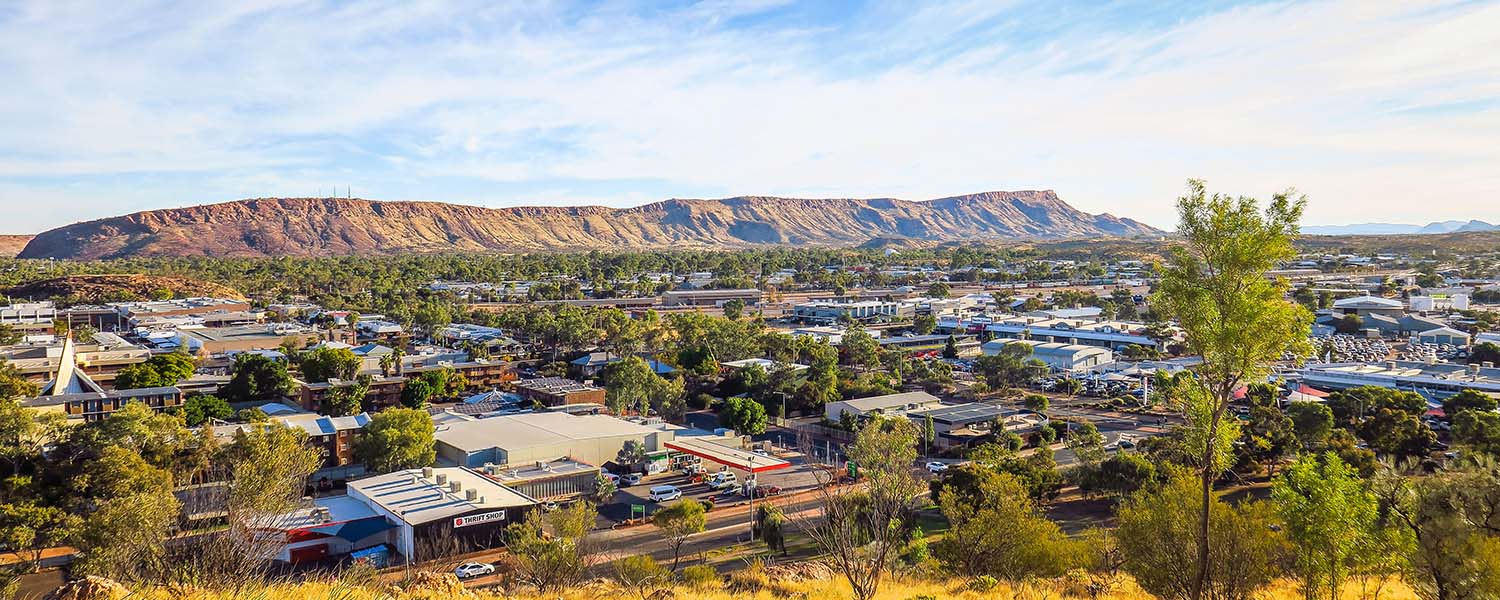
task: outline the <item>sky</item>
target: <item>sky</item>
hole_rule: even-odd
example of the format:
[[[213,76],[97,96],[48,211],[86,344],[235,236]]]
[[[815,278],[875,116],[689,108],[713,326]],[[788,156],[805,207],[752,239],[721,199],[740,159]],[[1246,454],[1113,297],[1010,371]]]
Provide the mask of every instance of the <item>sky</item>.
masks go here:
[[[1204,178],[1212,191],[1261,197],[1292,187],[1311,198],[1305,223],[1408,222],[1477,218],[1500,222],[1500,2],[1344,1],[1299,3],[1125,2],[662,0],[635,2],[400,0],[385,2],[0,0],[0,227],[0,233],[32,233],[78,221],[145,210],[263,197],[352,195],[378,200],[429,200],[489,206],[560,204],[638,205],[663,199],[760,195],[926,199],[992,190],[1051,189],[1079,209],[1126,216],[1168,229],[1174,224],[1173,203],[1189,178]]]

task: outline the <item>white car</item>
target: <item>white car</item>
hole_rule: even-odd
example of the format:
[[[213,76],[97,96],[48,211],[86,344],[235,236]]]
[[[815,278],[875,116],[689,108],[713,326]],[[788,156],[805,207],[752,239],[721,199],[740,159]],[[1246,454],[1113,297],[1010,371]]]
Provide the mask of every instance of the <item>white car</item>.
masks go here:
[[[925,467],[928,471],[935,474],[946,471],[950,466],[945,463],[935,461],[926,463]]]
[[[640,482],[642,478],[641,474],[630,473],[621,477],[619,483],[620,486],[627,486],[634,485]]]
[[[651,488],[647,497],[652,501],[660,503],[679,499],[683,496],[680,489],[675,486],[669,485],[662,485]]]
[[[465,579],[493,574],[496,570],[495,566],[491,564],[485,563],[469,562],[456,567],[454,573],[460,579]]]
[[[719,490],[732,489],[738,485],[737,476],[733,473],[723,473],[709,479],[709,489]]]

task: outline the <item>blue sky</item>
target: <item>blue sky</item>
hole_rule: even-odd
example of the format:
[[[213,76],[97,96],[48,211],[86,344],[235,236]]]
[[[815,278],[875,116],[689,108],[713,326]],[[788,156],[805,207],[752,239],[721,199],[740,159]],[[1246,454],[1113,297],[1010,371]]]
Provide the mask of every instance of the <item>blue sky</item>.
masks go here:
[[[929,198],[991,190],[1052,189],[1079,208],[1171,226],[1171,203],[1189,177],[1205,178],[1214,190],[1262,196],[1293,186],[1312,197],[1308,223],[1500,218],[1500,2],[1149,3],[956,1],[885,2],[750,0],[585,3],[468,1],[310,2],[267,0],[176,2],[71,2],[47,0],[0,3],[0,171],[0,232],[24,233],[127,212],[255,197],[328,195],[334,187],[371,200],[432,200],[491,206],[546,204],[635,205],[667,198],[748,195]]]

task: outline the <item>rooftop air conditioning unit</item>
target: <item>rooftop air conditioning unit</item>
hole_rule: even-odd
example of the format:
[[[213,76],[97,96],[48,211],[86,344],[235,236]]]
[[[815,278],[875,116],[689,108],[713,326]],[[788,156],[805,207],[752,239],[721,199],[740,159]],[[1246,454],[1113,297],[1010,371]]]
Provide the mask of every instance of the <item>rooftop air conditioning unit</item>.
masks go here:
[[[423,467],[421,471],[421,477],[424,479],[429,479],[433,478],[434,474],[434,469],[431,467]]]
[[[436,474],[436,484],[440,486],[446,484],[448,479],[446,474]]]
[[[448,483],[450,492],[455,494],[463,490],[462,485],[460,481],[455,480]]]
[[[469,489],[465,491],[465,499],[470,502],[475,502],[478,498],[478,489]]]

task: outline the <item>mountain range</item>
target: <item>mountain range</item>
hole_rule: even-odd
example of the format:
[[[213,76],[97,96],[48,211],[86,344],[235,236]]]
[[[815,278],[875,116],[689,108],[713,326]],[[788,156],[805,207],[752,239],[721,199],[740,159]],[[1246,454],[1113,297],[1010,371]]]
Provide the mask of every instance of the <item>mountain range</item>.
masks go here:
[[[20,251],[20,258],[99,259],[154,256],[331,256],[412,252],[527,251],[602,249],[693,248],[740,248],[771,245],[855,246],[879,239],[946,241],[1120,237],[1163,234],[1160,230],[1130,219],[1078,211],[1050,191],[989,192],[921,201],[893,199],[809,199],[750,196],[708,200],[672,199],[621,210],[597,206],[488,208],[445,203],[329,198],[260,198],[181,208],[154,210],[69,225],[38,234]]]
[[[1325,235],[1388,235],[1456,233],[1482,231],[1500,231],[1500,226],[1479,220],[1462,221],[1458,220],[1448,220],[1421,225],[1384,223],[1370,223],[1318,226],[1305,226],[1300,229],[1304,234]]]

